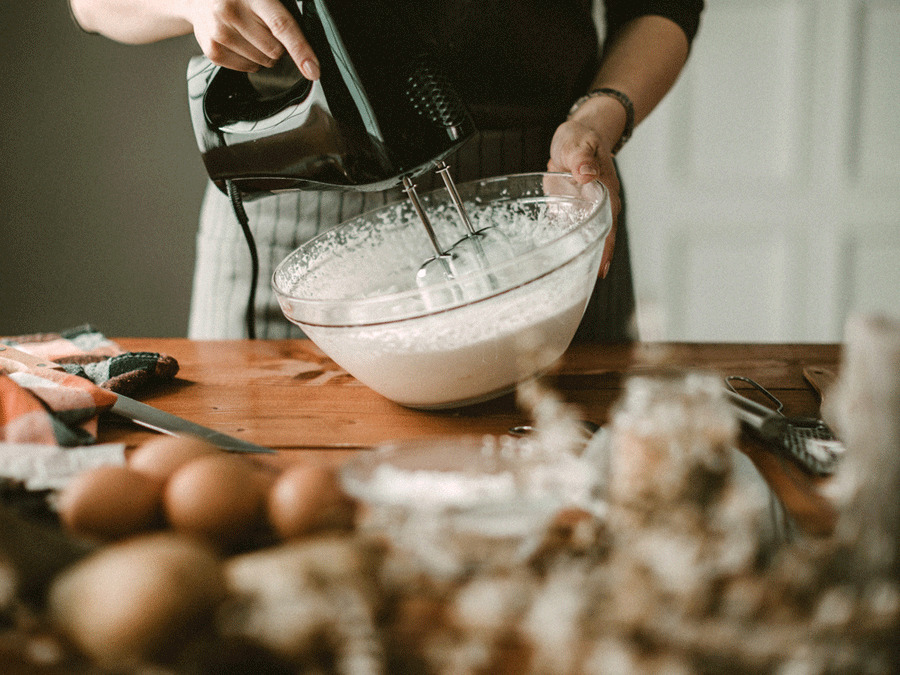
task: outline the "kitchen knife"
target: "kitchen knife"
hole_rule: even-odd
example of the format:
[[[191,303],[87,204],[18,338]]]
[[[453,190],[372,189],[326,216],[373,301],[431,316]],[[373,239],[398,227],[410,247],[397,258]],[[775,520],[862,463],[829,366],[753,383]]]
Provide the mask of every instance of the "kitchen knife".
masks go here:
[[[110,411],[116,414],[129,419],[137,424],[156,431],[177,436],[189,435],[201,438],[227,451],[253,453],[274,453],[274,450],[242,440],[203,426],[122,395],[117,395],[117,399]]]
[[[155,431],[175,436],[190,436],[199,437],[224,450],[235,452],[256,453],[275,453],[273,449],[258,445],[236,438],[163,411],[120,394],[116,394],[117,398],[110,412],[126,418],[140,425]],[[33,355],[8,345],[0,345],[0,356],[34,368],[43,368],[64,370],[59,364]]]

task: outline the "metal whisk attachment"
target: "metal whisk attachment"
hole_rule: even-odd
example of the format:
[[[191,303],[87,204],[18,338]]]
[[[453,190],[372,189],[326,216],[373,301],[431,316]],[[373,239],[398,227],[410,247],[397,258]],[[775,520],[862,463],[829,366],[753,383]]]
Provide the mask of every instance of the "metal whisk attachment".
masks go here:
[[[450,174],[450,168],[443,160],[436,163],[437,171],[440,175],[450,196],[452,202],[467,232],[466,236],[451,247],[450,252],[465,252],[472,255],[482,269],[487,269],[490,265],[514,258],[514,251],[506,235],[494,226],[488,226],[477,231],[470,219]]]
[[[455,285],[448,285],[443,283],[454,279],[459,275],[458,260],[454,255],[443,251],[430,220],[423,207],[417,193],[415,185],[407,175],[402,178],[403,188],[428,236],[434,251],[434,255],[425,260],[416,273],[416,283],[424,292],[424,298],[427,306],[434,307],[455,303],[462,298],[462,289]]]
[[[418,196],[415,185],[407,175],[402,178],[403,186],[403,190],[407,195],[429,238],[436,255],[424,262],[423,267],[436,260],[442,261],[448,263],[450,256],[443,251],[438,240],[435,232]]]
[[[478,230],[473,226],[451,176],[449,166],[441,160],[436,166],[458,215],[466,231],[466,235],[447,250],[442,249],[436,233],[416,191],[416,187],[408,176],[403,178],[403,188],[428,236],[434,252],[418,269],[416,279],[418,286],[426,291],[425,295],[426,303],[432,306],[442,303],[450,303],[467,298],[474,298],[499,288],[500,284],[493,274],[470,274],[474,272],[487,272],[494,265],[514,257],[513,249],[505,235],[492,225]],[[460,284],[448,285],[443,282],[457,280],[467,276]]]
[[[477,233],[468,216],[450,173],[450,167],[442,160],[436,164],[436,171],[441,177],[450,196],[452,202],[470,236]]]

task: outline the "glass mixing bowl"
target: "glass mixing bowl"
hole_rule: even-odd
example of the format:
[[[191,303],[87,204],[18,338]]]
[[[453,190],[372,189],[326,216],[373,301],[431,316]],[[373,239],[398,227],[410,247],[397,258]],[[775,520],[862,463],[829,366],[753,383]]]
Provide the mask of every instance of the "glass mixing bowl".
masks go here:
[[[287,256],[274,271],[272,283],[284,315],[342,368],[375,391],[404,406],[425,409],[458,407],[497,397],[514,389],[516,384],[548,368],[566,350],[581,320],[596,279],[604,244],[613,221],[607,191],[599,181],[579,186],[568,174],[538,173],[506,176],[460,184],[457,189],[476,231],[483,231],[484,256],[476,255],[446,189],[420,195],[442,250],[461,251],[463,265],[453,265],[454,276],[435,274],[434,262],[428,266],[428,285],[420,286],[422,265],[436,253],[409,200],[392,203],[347,221],[314,238]],[[499,253],[494,240],[502,240]]]

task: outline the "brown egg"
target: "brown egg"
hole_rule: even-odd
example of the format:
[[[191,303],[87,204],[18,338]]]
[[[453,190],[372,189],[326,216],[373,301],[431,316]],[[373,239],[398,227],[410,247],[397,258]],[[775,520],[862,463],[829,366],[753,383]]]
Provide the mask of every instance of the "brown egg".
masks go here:
[[[183,465],[170,477],[165,487],[163,500],[166,517],[174,529],[204,537],[217,544],[225,546],[240,543],[256,535],[260,525],[264,524],[265,498],[271,480],[266,473],[245,458],[223,453],[201,456]]]
[[[122,466],[100,466],[79,474],[60,492],[57,507],[61,520],[69,530],[85,536],[106,540],[118,538],[159,526],[162,522],[162,481]]]
[[[137,664],[162,652],[175,650],[198,631],[199,626],[212,620],[214,611],[226,593],[221,562],[211,549],[194,540],[168,531],[135,537],[101,548],[94,554],[68,568],[54,580],[48,594],[49,615],[57,627],[85,653],[103,665],[115,668],[115,672],[135,672]]]
[[[128,466],[134,470],[163,480],[167,479],[181,466],[195,458],[208,454],[224,452],[221,449],[202,439],[195,437],[160,436],[143,444],[132,452],[128,459]]]
[[[333,469],[324,467],[302,464],[297,464],[284,470],[275,482],[268,496],[267,513],[271,525],[278,535],[285,539],[300,536],[318,529],[333,527],[347,527],[352,523],[353,513],[352,503],[343,493]]]

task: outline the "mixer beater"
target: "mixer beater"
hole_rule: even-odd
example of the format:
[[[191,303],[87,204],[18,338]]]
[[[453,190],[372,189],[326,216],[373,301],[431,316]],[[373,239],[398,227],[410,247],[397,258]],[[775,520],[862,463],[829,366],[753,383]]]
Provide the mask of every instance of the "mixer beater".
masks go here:
[[[493,226],[489,226],[476,230],[471,221],[465,209],[450,173],[450,167],[441,159],[436,166],[459,216],[467,231],[466,236],[451,247],[451,251],[459,252],[470,248],[478,261],[493,264],[507,260],[514,256],[513,249],[506,235],[500,230]]]
[[[417,285],[422,289],[451,280],[455,280],[472,271],[487,271],[494,265],[514,257],[514,251],[505,234],[492,225],[477,230],[471,221],[450,174],[450,167],[441,159],[435,166],[444,183],[457,214],[466,231],[465,236],[446,250],[442,248],[435,231],[418,195],[415,185],[407,175],[402,178],[403,188],[428,236],[435,253],[420,266],[416,276]],[[476,280],[465,285],[455,284],[446,289],[452,300],[460,300],[466,291],[479,293],[485,291]],[[497,281],[489,273],[486,280],[490,290],[498,287]],[[426,302],[431,304],[439,299],[426,294]],[[473,283],[478,287],[469,288]]]

